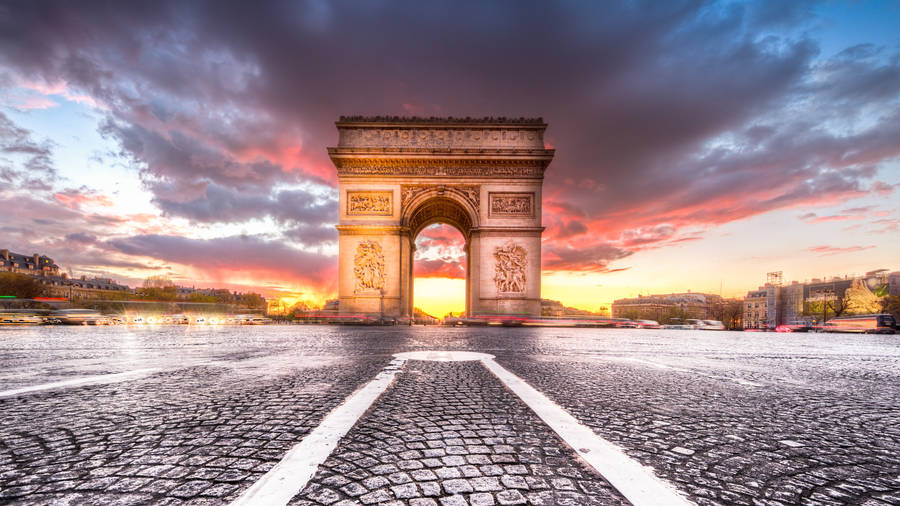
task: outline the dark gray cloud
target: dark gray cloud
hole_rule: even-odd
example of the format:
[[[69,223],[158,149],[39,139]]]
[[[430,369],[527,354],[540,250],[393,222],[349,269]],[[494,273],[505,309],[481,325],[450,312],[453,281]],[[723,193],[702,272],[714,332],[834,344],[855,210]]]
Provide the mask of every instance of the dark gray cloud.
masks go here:
[[[327,286],[334,282],[336,267],[334,258],[293,248],[280,241],[273,241],[255,236],[234,236],[203,240],[164,235],[142,235],[106,241],[107,248],[129,255],[153,258],[160,261],[176,263],[193,267],[214,277],[217,272],[232,278],[243,272],[249,279],[261,275],[293,281],[306,280],[320,286]]]
[[[669,238],[631,238],[632,247],[678,239],[677,228],[718,224],[781,208],[831,203],[872,192],[889,193],[893,188],[875,177],[884,162],[900,156],[900,62],[895,49],[861,44],[824,59],[809,28],[816,21],[811,1],[720,3],[703,1],[567,3],[399,2],[380,3],[258,2],[197,1],[191,2],[9,2],[0,12],[0,64],[28,80],[66,83],[106,105],[109,115],[102,132],[119,143],[123,156],[135,165],[162,212],[200,222],[238,222],[267,215],[286,224],[289,236],[326,237],[317,233],[337,216],[333,201],[297,188],[336,182],[324,148],[337,140],[333,122],[339,114],[380,114],[542,116],[549,121],[548,140],[558,154],[546,176],[545,205],[553,266],[575,266],[581,257],[589,270],[623,254],[605,247],[610,234],[623,246],[635,232],[664,223],[674,228]],[[603,231],[587,238],[584,230]]]
[[[243,192],[208,181],[201,196],[185,201],[173,200],[181,197],[176,193],[165,191],[167,197],[158,196],[154,201],[165,214],[185,217],[198,222],[238,222],[264,216],[270,216],[282,224],[296,224],[300,223],[317,225],[329,223],[336,219],[336,199],[325,198],[310,191],[300,190],[281,190],[265,193]]]
[[[53,164],[53,144],[49,141],[38,141],[33,138],[33,132],[17,125],[7,116],[0,111],[0,190],[14,188],[43,191],[49,190],[58,178],[57,172]]]

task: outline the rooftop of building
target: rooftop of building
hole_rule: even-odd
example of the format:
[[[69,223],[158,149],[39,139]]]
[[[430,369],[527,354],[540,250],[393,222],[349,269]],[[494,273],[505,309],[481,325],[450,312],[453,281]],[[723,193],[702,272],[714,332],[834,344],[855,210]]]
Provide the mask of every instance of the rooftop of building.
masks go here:
[[[622,304],[664,302],[683,302],[687,301],[704,302],[708,299],[721,299],[720,295],[698,292],[686,292],[682,293],[639,295],[636,297],[619,299],[615,300],[612,304]]]
[[[27,255],[10,251],[6,249],[0,249],[0,264],[4,264],[7,263],[7,257],[9,258],[8,263],[21,263],[25,264],[34,263],[34,257],[37,256],[39,264],[56,268],[56,265],[52,259],[45,255],[41,255],[36,253],[31,255]]]

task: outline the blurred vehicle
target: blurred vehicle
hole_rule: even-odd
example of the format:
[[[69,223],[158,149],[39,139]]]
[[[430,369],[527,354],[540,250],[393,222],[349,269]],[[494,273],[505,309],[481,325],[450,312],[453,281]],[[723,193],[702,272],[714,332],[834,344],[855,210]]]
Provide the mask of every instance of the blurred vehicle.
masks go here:
[[[726,328],[724,324],[720,321],[714,320],[698,320],[697,327],[700,330],[725,330]]]
[[[694,319],[682,320],[679,318],[671,318],[667,324],[661,326],[660,328],[665,329],[692,330],[697,329],[697,323],[699,320]]]
[[[69,325],[105,325],[109,323],[107,319],[102,316],[99,312],[89,309],[62,309],[54,312],[52,316],[62,321],[62,323]]]
[[[630,319],[626,318],[611,318],[610,321],[613,322],[614,327],[619,328],[637,328],[638,326],[635,322]]]
[[[862,333],[873,334],[877,333],[894,334],[897,328],[897,323],[893,316],[889,314],[865,314],[867,315],[844,316],[831,319],[824,324],[816,329],[823,332]]]
[[[783,333],[804,332],[808,332],[812,329],[812,325],[806,322],[798,321],[779,325],[775,327],[775,332]]]
[[[648,329],[659,329],[661,328],[660,324],[656,321],[652,320],[635,320],[635,325],[636,323],[637,328]]]
[[[44,319],[38,316],[28,313],[2,313],[0,316],[0,324],[5,325],[40,325],[44,323]]]

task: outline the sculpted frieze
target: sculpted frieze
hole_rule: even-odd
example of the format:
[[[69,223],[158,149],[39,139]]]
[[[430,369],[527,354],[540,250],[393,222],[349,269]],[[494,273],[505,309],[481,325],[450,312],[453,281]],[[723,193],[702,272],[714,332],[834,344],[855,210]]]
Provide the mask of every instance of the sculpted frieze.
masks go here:
[[[451,149],[496,148],[517,148],[544,149],[542,130],[538,128],[387,128],[341,127],[340,132],[339,146],[344,147],[434,148]]]
[[[535,193],[497,193],[491,192],[489,196],[489,215],[492,217],[506,217],[529,218],[534,216],[534,205]]]
[[[340,175],[384,175],[407,176],[443,176],[476,177],[495,176],[518,177],[542,177],[546,162],[539,160],[505,161],[479,160],[401,159],[385,158],[349,158],[335,160]]]
[[[496,288],[499,293],[516,294],[525,292],[526,282],[527,253],[524,247],[510,240],[503,246],[496,247],[494,252],[495,264],[495,274],[494,279]]]
[[[347,191],[347,215],[362,215],[389,216],[393,214],[393,204],[392,199],[393,193],[389,191],[371,192],[373,191]]]
[[[384,289],[385,279],[385,267],[384,254],[381,245],[377,242],[369,240],[360,242],[357,246],[356,253],[354,259],[355,293],[365,292],[378,291]]]

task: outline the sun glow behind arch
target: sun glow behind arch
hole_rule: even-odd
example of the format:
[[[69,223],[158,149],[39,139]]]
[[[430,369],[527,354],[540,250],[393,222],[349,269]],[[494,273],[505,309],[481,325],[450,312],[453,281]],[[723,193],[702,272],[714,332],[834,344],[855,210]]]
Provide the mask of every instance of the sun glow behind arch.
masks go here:
[[[434,224],[423,229],[416,239],[416,247],[414,268],[414,306],[433,316],[441,318],[449,313],[458,314],[465,311],[465,290],[466,286],[465,275],[465,242],[461,233],[453,227],[443,224]]]

